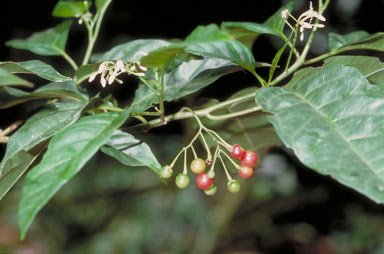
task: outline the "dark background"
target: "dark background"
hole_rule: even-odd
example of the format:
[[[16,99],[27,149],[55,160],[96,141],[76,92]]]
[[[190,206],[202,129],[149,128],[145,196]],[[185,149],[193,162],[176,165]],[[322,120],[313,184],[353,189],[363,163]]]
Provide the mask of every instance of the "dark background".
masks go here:
[[[242,253],[260,253],[256,250],[262,250],[266,253],[349,253],[334,251],[341,248],[352,253],[381,253],[380,237],[383,232],[376,228],[382,222],[383,207],[340,185],[328,178],[312,172],[299,163],[289,150],[275,148],[270,153],[279,156],[289,164],[292,171],[297,176],[298,190],[290,196],[275,197],[263,203],[252,203],[252,198],[244,199],[250,202],[239,207],[227,225],[230,229],[222,235],[214,250],[232,254],[233,249],[247,251]],[[273,0],[267,1],[197,2],[160,2],[115,0],[107,12],[100,34],[100,39],[95,46],[95,52],[105,51],[120,43],[139,38],[185,38],[197,25],[218,24],[222,21],[249,21],[262,23],[282,5],[282,1]],[[23,61],[37,58],[31,52],[9,49],[4,44],[8,39],[25,38],[35,31],[41,31],[60,23],[61,19],[52,17],[51,12],[57,1],[6,1],[1,8],[0,23],[1,30],[0,53],[0,61]],[[326,33],[335,32],[343,34],[357,30],[365,30],[371,33],[384,30],[382,19],[384,11],[384,0],[347,1],[349,0],[331,2],[326,13],[326,28],[320,31],[310,54],[317,54],[325,51],[327,46]],[[48,219],[64,221],[67,236],[62,244],[64,249],[71,249],[88,243],[96,233],[86,227],[86,223],[82,224],[71,221],[70,216],[64,212],[65,218],[55,215],[61,206],[59,197],[58,208],[51,204],[41,216],[48,216]],[[241,88],[255,84],[251,76],[240,72],[214,84],[205,90],[203,95],[207,97],[225,98]],[[293,233],[281,234],[278,241],[265,242],[266,236],[256,230],[251,228],[253,224],[248,224],[249,219],[261,214],[260,210],[272,214],[274,230],[283,232],[288,225],[295,225],[292,229]],[[75,24],[71,30],[67,49],[78,63],[86,46],[85,28]],[[253,50],[257,61],[270,62],[276,49],[276,42],[267,37],[262,36],[254,45]],[[26,109],[21,106],[5,110],[0,110],[0,127],[4,127],[25,115]],[[111,192],[111,204],[127,199],[126,194],[133,200],[137,193],[129,189],[122,192]],[[39,59],[51,64],[61,71],[69,68],[57,57],[37,57]],[[295,11],[296,15],[309,7],[309,1],[297,1]],[[171,127],[157,132],[182,134],[178,127]],[[305,239],[308,225],[315,231],[313,238]],[[125,91],[121,88],[114,91],[118,96]],[[0,216],[0,223],[8,218],[4,214]],[[6,146],[1,145],[0,158]],[[15,201],[4,200],[15,207]],[[0,229],[0,250],[3,243],[1,239],[2,235]],[[28,246],[35,246],[31,239]],[[323,196],[321,191],[325,191],[327,195]],[[85,172],[81,177],[86,178]]]

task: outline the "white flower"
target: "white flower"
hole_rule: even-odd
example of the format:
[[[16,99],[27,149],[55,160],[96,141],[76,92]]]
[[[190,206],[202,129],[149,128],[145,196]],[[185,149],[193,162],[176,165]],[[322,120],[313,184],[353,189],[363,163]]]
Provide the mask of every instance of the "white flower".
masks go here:
[[[88,82],[92,82],[96,77],[98,74],[97,72],[93,73],[92,73],[89,78],[88,81]]]
[[[326,19],[325,17],[321,15],[317,12],[313,10],[312,1],[310,3],[310,8],[309,10],[305,12],[300,15],[299,20],[305,20],[309,18],[311,23],[313,17],[321,21],[326,21]]]
[[[289,10],[288,9],[284,9],[281,13],[281,15],[282,19],[286,20],[288,17]]]
[[[142,65],[139,65],[140,70],[144,72],[146,72],[148,68]]]
[[[106,83],[107,83],[104,77],[102,77],[100,81],[101,84],[103,88],[106,87]]]
[[[115,79],[116,75],[113,73],[109,76],[108,80],[108,84],[111,85]]]
[[[121,84],[124,83],[117,77],[121,74],[126,72],[130,75],[134,75],[140,77],[144,76],[147,69],[146,67],[141,65],[139,61],[127,62],[129,63],[119,60],[115,62],[111,61],[105,61],[100,64],[98,68],[97,72],[92,73],[89,77],[88,81],[91,82],[95,79],[97,75],[101,74],[100,81],[102,87],[106,87],[107,84],[110,85],[115,81]],[[147,54],[144,52],[139,52],[136,54]]]
[[[99,65],[98,72],[99,74],[103,73],[106,69],[106,66],[107,62],[103,62]]]
[[[304,39],[304,35],[303,31],[300,35],[300,41],[303,41]]]
[[[124,64],[122,60],[118,60],[116,63],[116,65],[117,69],[121,71],[121,72],[125,72],[125,68]]]
[[[324,16],[321,15],[317,12],[313,10],[312,2],[310,2],[310,9],[307,11],[301,14],[298,19],[297,22],[300,26],[299,30],[301,34],[300,35],[300,41],[303,41],[304,39],[304,30],[307,29],[319,28],[323,28],[325,26],[322,24],[312,24],[312,21],[314,18],[319,20],[320,21],[324,21],[326,20]]]

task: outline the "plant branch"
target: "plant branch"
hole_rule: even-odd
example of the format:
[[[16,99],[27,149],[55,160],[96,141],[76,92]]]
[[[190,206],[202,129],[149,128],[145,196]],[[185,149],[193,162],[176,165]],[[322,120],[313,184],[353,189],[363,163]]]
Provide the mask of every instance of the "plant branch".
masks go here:
[[[82,66],[88,64],[95,43],[98,36],[102,20],[106,11],[106,10],[112,1],[113,0],[107,0],[101,9],[97,14],[95,17],[97,19],[96,22],[92,23],[91,26],[87,26],[88,31],[89,35],[89,40],[87,49],[84,58],[82,62]]]
[[[228,100],[214,105],[206,108],[194,111],[194,113],[187,111],[183,109],[176,113],[164,117],[164,122],[160,119],[156,119],[149,121],[147,125],[141,124],[127,128],[131,129],[151,128],[160,126],[167,122],[195,117],[194,115],[201,117],[205,117],[216,120],[221,120],[243,115],[258,111],[261,108],[257,107],[254,107],[240,111],[224,115],[216,116],[211,113],[217,110],[228,106],[249,101],[254,100],[255,93],[251,93],[243,96]]]
[[[53,46],[60,54],[70,65],[75,71],[78,69],[78,66],[72,58],[64,51],[57,47],[53,45]]]
[[[282,73],[271,82],[270,86],[273,86],[277,84],[290,75],[294,72],[300,67],[302,66],[308,53],[314,37],[317,27],[314,27],[301,54],[300,56],[293,65],[290,66],[287,70]]]
[[[308,53],[313,40],[315,34],[317,30],[317,26],[314,26],[312,30],[305,46],[300,56],[293,65],[292,65],[277,77],[270,83],[270,86],[273,86],[277,84],[297,70],[300,67],[304,64],[306,57]],[[319,14],[322,15],[327,7],[330,1],[331,0],[326,0],[324,4],[321,0],[319,2]]]
[[[159,109],[161,114],[160,116],[160,120],[162,123],[166,123],[166,120],[164,116],[165,114],[164,102],[163,98],[164,82],[164,74],[165,68],[164,66],[161,70],[160,76],[160,80],[159,93]]]
[[[295,46],[290,40],[290,36],[288,37],[284,36],[286,35],[282,33],[283,38],[285,41],[285,42],[290,48],[293,52],[295,54],[296,58],[299,58],[300,55],[298,51],[295,47]]]
[[[365,48],[360,45],[349,45],[347,46],[343,46],[343,47],[316,57],[315,58],[304,61],[303,64],[306,65],[312,64],[323,60],[330,57],[347,51],[356,50],[362,50],[367,49],[369,50],[371,48]]]
[[[244,110],[235,112],[222,115],[213,115],[209,112],[204,115],[206,117],[209,119],[214,120],[222,120],[232,118],[239,116],[240,116],[251,113],[259,111],[261,108],[257,106],[256,107],[252,107]]]

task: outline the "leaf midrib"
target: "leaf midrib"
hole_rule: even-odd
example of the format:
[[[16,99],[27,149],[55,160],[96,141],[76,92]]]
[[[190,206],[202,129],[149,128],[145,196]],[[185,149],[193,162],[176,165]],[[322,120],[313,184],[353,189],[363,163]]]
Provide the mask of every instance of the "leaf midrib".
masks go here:
[[[335,132],[347,145],[354,154],[376,175],[379,179],[383,179],[384,180],[373,168],[368,161],[359,154],[353,145],[349,142],[348,142],[346,137],[333,125],[331,121],[329,121],[325,114],[320,111],[318,111],[316,107],[309,101],[304,97],[301,95],[297,93],[295,93],[291,92],[294,94],[299,98],[309,105],[315,112],[319,114],[324,121],[328,123],[328,124]]]
[[[25,144],[21,147],[24,148],[31,144],[32,142],[33,141],[37,139],[42,137],[43,133],[39,134],[40,135],[36,135],[38,136],[34,139],[28,139]],[[65,121],[59,121],[53,125],[48,129],[44,133],[48,132],[49,131],[54,127],[58,125],[63,124],[61,123]],[[58,113],[58,111],[54,112],[52,112],[43,117],[43,119],[54,114]],[[70,108],[72,109],[68,109],[61,111],[59,113],[73,110],[76,108]],[[0,179],[4,178],[3,177],[7,172],[0,174]],[[2,163],[5,162],[4,159],[1,164],[3,164],[1,167],[0,166],[0,170],[6,165]],[[15,154],[24,149],[20,149],[20,150],[13,154],[11,157],[15,155]],[[7,159],[7,160],[8,161],[10,158]],[[63,119],[66,120],[68,119]]]

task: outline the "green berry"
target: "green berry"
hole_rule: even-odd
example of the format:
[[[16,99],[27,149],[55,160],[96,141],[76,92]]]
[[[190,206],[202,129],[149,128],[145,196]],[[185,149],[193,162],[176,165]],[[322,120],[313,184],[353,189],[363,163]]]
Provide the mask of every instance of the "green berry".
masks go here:
[[[204,190],[204,193],[207,195],[211,196],[215,194],[217,190],[217,188],[215,184],[213,183],[211,187],[208,189]]]
[[[230,192],[235,193],[239,192],[240,190],[240,182],[236,180],[232,179],[234,180],[230,180],[232,181],[228,182],[227,187]]]
[[[160,176],[163,178],[169,178],[171,177],[173,172],[172,168],[168,165],[164,167],[163,167],[160,173]]]
[[[210,178],[214,178],[215,176],[215,172],[212,170],[211,170],[207,172],[207,176]]]
[[[180,173],[179,173],[175,180],[176,185],[181,189],[182,189],[186,188],[189,184],[190,183],[190,179],[189,179],[188,175]]]

